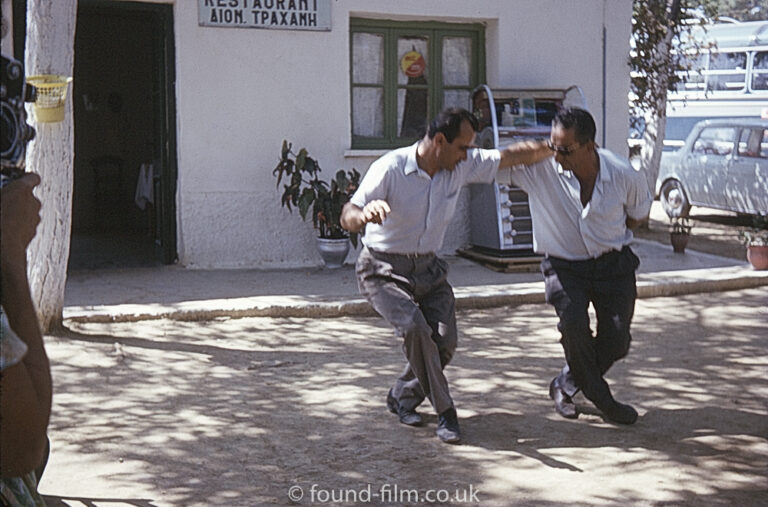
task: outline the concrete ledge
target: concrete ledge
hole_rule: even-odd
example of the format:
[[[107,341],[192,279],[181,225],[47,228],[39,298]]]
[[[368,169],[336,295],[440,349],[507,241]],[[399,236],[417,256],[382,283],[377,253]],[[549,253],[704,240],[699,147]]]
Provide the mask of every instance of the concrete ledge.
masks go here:
[[[362,297],[343,297],[337,298],[314,296],[283,295],[279,296],[264,296],[188,301],[170,304],[119,304],[115,305],[68,307],[64,308],[64,320],[72,322],[130,322],[147,320],[166,319],[182,321],[202,321],[220,318],[267,317],[297,317],[328,318],[344,316],[376,316],[372,307]],[[745,265],[718,268],[646,273],[638,275],[638,297],[643,298],[683,295],[687,294],[745,289],[768,285],[768,271],[756,271]],[[491,308],[524,304],[539,304],[545,302],[544,285],[542,281],[497,285],[462,286],[454,288],[458,310]]]
[[[747,265],[708,269],[704,270],[672,271],[642,274],[638,278],[638,297],[642,298],[659,297],[744,289],[768,285],[768,271],[756,271]]]

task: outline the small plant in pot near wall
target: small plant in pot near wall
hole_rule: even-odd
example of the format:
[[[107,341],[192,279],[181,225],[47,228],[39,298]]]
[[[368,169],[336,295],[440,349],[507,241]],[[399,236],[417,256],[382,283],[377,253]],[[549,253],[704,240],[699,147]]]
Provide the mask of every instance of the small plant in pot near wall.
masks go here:
[[[670,241],[673,247],[673,251],[676,253],[684,253],[689,240],[692,227],[688,218],[680,217],[676,217],[672,219],[670,234]]]
[[[768,269],[768,216],[764,216],[758,215],[753,218],[753,225],[750,229],[742,230],[740,234],[743,242],[747,248],[747,259],[756,270],[764,270]]]
[[[329,183],[319,178],[321,169],[316,159],[309,157],[306,148],[301,148],[296,154],[292,149],[292,144],[284,139],[280,159],[272,174],[277,177],[277,187],[285,180],[281,197],[281,205],[291,211],[293,206],[297,208],[302,219],[307,220],[309,213],[314,227],[318,232],[317,245],[320,254],[328,268],[338,268],[342,266],[349,250],[350,241],[357,247],[357,234],[349,234],[341,227],[340,220],[342,208],[349,200],[359,185],[360,175],[354,168],[350,171],[338,170]]]

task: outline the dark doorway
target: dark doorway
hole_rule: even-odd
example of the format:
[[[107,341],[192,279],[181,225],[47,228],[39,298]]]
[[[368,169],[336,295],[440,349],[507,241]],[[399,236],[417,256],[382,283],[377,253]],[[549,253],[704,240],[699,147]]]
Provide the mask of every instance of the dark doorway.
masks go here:
[[[176,260],[176,226],[174,200],[176,187],[174,76],[172,7],[167,5],[126,2],[80,0],[78,9],[75,48],[73,98],[75,125],[75,160],[70,269],[93,269],[115,267],[139,267],[171,263]]]

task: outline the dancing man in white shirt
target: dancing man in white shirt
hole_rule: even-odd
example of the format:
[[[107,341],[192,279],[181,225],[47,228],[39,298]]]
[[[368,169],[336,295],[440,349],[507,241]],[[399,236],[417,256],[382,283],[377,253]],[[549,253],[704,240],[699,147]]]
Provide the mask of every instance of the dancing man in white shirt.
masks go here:
[[[477,119],[464,109],[448,109],[439,114],[430,124],[424,137],[413,145],[391,151],[372,164],[356,192],[342,212],[342,226],[353,233],[365,229],[362,239],[364,246],[358,258],[356,269],[360,291],[378,312],[394,327],[396,335],[403,339],[403,347],[408,363],[387,396],[387,406],[405,425],[420,426],[424,422],[415,409],[427,397],[438,415],[437,435],[443,442],[454,443],[460,441],[460,430],[456,412],[443,371],[453,356],[457,345],[454,295],[447,278],[447,264],[434,254],[440,248],[463,184],[494,181],[498,169],[520,164],[532,164],[552,155],[543,142],[527,142],[514,144],[503,150],[484,150],[473,147],[477,125]]]

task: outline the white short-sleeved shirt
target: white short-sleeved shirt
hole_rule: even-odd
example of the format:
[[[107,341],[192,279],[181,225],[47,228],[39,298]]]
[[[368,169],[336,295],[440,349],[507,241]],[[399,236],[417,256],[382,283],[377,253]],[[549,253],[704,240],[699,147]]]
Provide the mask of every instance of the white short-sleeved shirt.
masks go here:
[[[579,181],[571,171],[566,171],[551,157],[530,166],[515,166],[507,174],[500,176],[500,180],[505,178],[528,193],[533,224],[534,250],[539,253],[570,260],[582,260],[597,257],[611,250],[619,250],[633,240],[632,231],[626,227],[626,218],[641,219],[648,215],[652,199],[644,176],[633,168],[629,162],[604,149],[598,149],[600,167],[591,199],[584,207],[581,202]]]
[[[438,251],[442,245],[445,233],[456,206],[462,186],[468,183],[493,182],[501,159],[499,150],[474,149],[469,151],[467,160],[461,162],[452,170],[440,170],[432,178],[423,170],[419,168],[416,159],[417,142],[410,146],[394,150],[384,155],[372,164],[350,202],[361,208],[372,200],[385,200],[392,210],[382,224],[367,223],[362,240],[365,245],[373,250],[391,253],[424,253]]]

